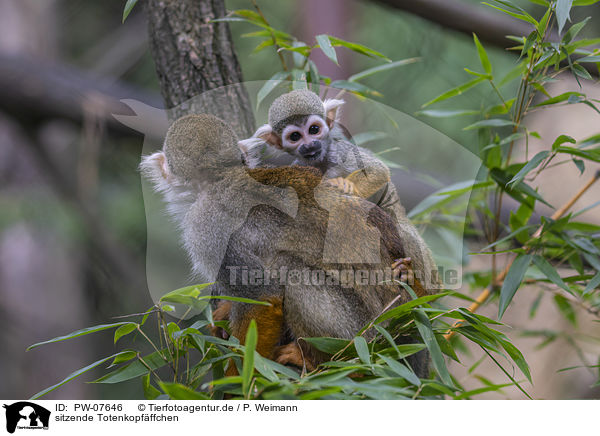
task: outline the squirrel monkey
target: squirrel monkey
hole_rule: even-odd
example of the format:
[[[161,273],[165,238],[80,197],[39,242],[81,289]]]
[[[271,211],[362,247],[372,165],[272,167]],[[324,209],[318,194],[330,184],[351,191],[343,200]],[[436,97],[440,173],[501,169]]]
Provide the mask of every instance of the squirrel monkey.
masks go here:
[[[234,131],[225,123],[212,115],[189,115],[174,122],[167,133],[163,150],[143,158],[141,169],[163,196],[182,233],[183,242],[196,272],[215,277],[213,294],[248,298],[269,302],[269,306],[232,302],[220,305],[215,313],[230,320],[231,332],[243,344],[250,319],[256,319],[258,334],[257,352],[285,364],[305,365],[310,369],[326,358],[305,343],[298,345],[297,338],[323,336],[351,339],[366,324],[381,313],[393,301],[399,305],[410,299],[405,290],[392,280],[383,281],[381,273],[396,259],[405,257],[405,246],[391,218],[378,207],[367,201],[344,193],[322,181],[322,172],[312,167],[247,168],[243,166]],[[323,261],[324,245],[329,244],[343,258],[365,249],[352,243],[351,233],[377,239],[378,263],[335,264]],[[329,218],[332,210],[358,224],[342,230],[343,236],[327,241]],[[297,200],[296,214],[289,213],[272,197],[291,190]],[[272,279],[272,271],[322,273],[326,276],[308,280],[289,275]],[[342,269],[359,279],[344,284],[335,279]],[[252,271],[259,282],[245,282],[241,269]],[[421,372],[426,371],[426,357],[414,361]],[[362,222],[353,218],[361,214],[366,217]],[[426,291],[421,288],[414,290],[422,296]],[[234,230],[228,234],[223,230],[232,226]],[[283,343],[282,338],[288,338],[293,342]]]
[[[252,137],[238,142],[246,164],[251,168],[262,167],[265,148],[274,148],[285,152],[296,158],[291,165],[310,166],[319,169],[328,183],[346,193],[367,199],[377,205],[392,217],[405,247],[406,257],[394,260],[393,267],[403,281],[413,283],[415,279],[421,282],[428,293],[435,293],[439,287],[437,276],[437,269],[431,252],[417,230],[406,215],[395,187],[390,178],[390,172],[386,165],[369,151],[357,146],[347,139],[343,128],[340,123],[340,109],[345,101],[337,99],[327,99],[323,101],[313,91],[303,90],[295,90],[277,97],[269,108],[268,123],[260,127]]]

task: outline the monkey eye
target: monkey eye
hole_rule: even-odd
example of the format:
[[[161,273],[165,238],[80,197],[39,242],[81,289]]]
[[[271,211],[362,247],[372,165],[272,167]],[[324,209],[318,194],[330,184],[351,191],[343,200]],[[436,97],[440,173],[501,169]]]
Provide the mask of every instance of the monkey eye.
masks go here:
[[[298,132],[292,132],[289,136],[288,138],[293,142],[295,142],[301,139],[301,134]]]
[[[320,130],[320,126],[316,124],[314,124],[309,127],[309,134],[313,135],[318,134]]]

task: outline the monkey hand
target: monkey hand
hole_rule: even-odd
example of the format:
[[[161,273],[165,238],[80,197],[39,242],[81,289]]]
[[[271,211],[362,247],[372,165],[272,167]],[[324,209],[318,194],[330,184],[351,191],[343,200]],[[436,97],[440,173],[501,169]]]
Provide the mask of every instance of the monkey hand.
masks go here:
[[[357,194],[357,190],[353,182],[345,178],[339,177],[327,180],[326,181],[327,184],[336,188],[346,194],[355,195]]]
[[[412,268],[412,260],[409,256],[405,258],[400,258],[393,262],[392,267],[392,278],[399,280],[411,286],[411,288],[414,284],[414,272]]]
[[[231,301],[221,301],[216,310],[213,311],[213,321],[222,321],[229,320],[229,315],[231,308]],[[219,338],[228,339],[229,335],[227,331],[223,328],[212,324],[210,327],[210,333],[211,335]]]
[[[280,346],[275,350],[274,356],[274,360],[278,363],[285,365],[290,364],[296,366],[300,368],[306,367],[307,371],[312,371],[316,368],[312,361],[304,356],[302,351],[299,345],[295,341],[286,345]]]

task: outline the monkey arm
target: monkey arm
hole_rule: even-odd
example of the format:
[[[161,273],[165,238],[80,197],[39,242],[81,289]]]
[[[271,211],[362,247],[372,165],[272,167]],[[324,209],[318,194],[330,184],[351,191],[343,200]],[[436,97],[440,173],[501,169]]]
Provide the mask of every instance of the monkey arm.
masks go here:
[[[358,151],[356,156],[358,169],[354,171],[345,178],[353,184],[356,195],[364,198],[368,198],[385,188],[386,184],[390,182],[390,172],[387,166],[380,160],[365,149],[357,147]]]
[[[416,228],[407,216],[404,208],[401,204],[398,194],[395,187],[391,181],[386,186],[385,190],[381,192],[379,197],[372,200],[386,213],[392,218],[402,241],[405,252],[403,256],[412,258],[412,265],[415,275],[415,282],[422,288],[422,292],[429,294],[434,293],[439,289],[440,285],[437,275],[437,268],[432,253]]]

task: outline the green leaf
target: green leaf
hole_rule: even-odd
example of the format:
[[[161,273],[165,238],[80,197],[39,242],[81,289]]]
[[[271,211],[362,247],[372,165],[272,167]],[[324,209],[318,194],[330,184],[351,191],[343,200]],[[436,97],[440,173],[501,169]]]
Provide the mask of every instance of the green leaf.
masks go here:
[[[442,118],[458,116],[471,115],[476,115],[481,112],[477,110],[424,110],[416,113],[416,115],[423,115],[436,118]]]
[[[536,26],[538,25],[538,22],[534,19],[528,14],[524,13],[518,13],[510,11],[507,10],[491,4],[486,2],[483,2],[483,4],[493,8],[520,20],[528,22]],[[504,2],[500,2],[498,3],[507,4]]]
[[[572,67],[572,72],[576,75],[584,79],[589,80],[593,80],[592,76],[590,74],[584,67],[578,64],[573,64]],[[591,104],[592,103],[586,102],[585,101],[582,103],[587,103]],[[594,107],[593,104],[592,107]]]
[[[391,62],[391,59],[379,52],[360,44],[347,41],[341,39],[333,36],[329,36],[331,43],[335,46],[342,46],[347,48],[357,53],[373,58],[380,58],[386,60],[387,62]]]
[[[575,144],[576,140],[573,138],[567,135],[560,135],[554,142],[552,145],[552,151],[556,151],[560,145],[561,145],[567,142]]]
[[[557,0],[555,10],[557,19],[558,29],[559,34],[561,33],[564,26],[566,22],[571,17],[569,15],[573,0]]]
[[[311,90],[318,95],[319,94],[320,86],[320,76],[316,65],[313,61],[309,60],[308,62],[309,72],[309,77],[311,85]]]
[[[507,186],[512,177],[509,173],[498,168],[492,168],[490,171],[490,175],[495,182],[507,193],[521,203],[527,201],[526,196],[524,199],[523,195],[531,197],[551,207],[554,207],[546,201],[532,188],[524,182],[522,182],[514,186]]]
[[[119,339],[124,336],[127,335],[137,329],[138,325],[139,324],[133,323],[129,323],[119,327],[115,332],[114,337],[114,344],[116,344]]]
[[[468,68],[464,68],[464,71],[471,75],[486,79],[487,80],[492,80],[493,77],[490,75],[481,73],[471,70]]]
[[[117,327],[130,323],[128,322],[117,322],[119,323],[107,324],[99,325],[75,331],[67,335],[54,338],[53,339],[37,343],[30,346],[25,350],[28,351],[42,345],[58,342],[82,336],[100,331]]]
[[[344,80],[337,80],[332,82],[330,86],[333,88],[344,89],[350,91],[367,96],[369,95],[381,97],[382,94],[366,86],[356,82],[352,82]]]
[[[111,384],[118,383],[145,375],[149,372],[148,368],[138,360],[128,364],[97,379],[91,383]],[[154,352],[142,358],[147,365],[153,370],[157,369],[167,364],[158,352]],[[163,354],[167,350],[162,350]]]
[[[201,392],[194,391],[188,387],[178,383],[160,382],[159,383],[160,388],[168,395],[171,400],[210,400],[211,398],[207,395]]]
[[[246,334],[244,356],[242,372],[242,391],[246,399],[249,398],[251,382],[254,371],[254,353],[256,349],[258,333],[255,320],[252,318]]]
[[[127,1],[124,8],[123,13],[122,19],[122,23],[124,23],[133,8],[136,4],[138,0],[127,0]]]
[[[325,55],[337,65],[339,65],[334,47],[333,47],[329,36],[325,34],[322,34],[315,37],[318,44],[321,49]]]
[[[600,149],[596,148],[597,149],[586,150],[570,147],[559,146],[556,151],[559,153],[563,153],[575,156],[596,162],[600,162]]]
[[[512,106],[516,98],[512,98],[503,103],[493,106],[485,110],[485,114],[488,115],[502,115],[508,113],[508,112]]]
[[[382,323],[382,322],[392,318],[396,318],[402,315],[410,312],[414,308],[419,306],[446,296],[450,294],[449,292],[443,292],[437,294],[427,295],[409,301],[401,305],[388,310],[376,318],[374,322],[376,324]]]
[[[233,11],[234,14],[241,17],[246,18],[251,21],[258,23],[265,24],[263,25],[268,25],[262,17],[256,12],[252,10],[244,9],[238,9]]]
[[[517,290],[521,284],[527,270],[532,260],[532,255],[524,254],[520,254],[515,260],[511,266],[502,286],[499,303],[499,313],[498,318],[501,319],[509,304],[512,300]]]
[[[41,391],[32,396],[30,399],[34,400],[39,398],[54,390],[70,381],[80,376],[86,372],[98,366],[107,361],[117,357],[122,354],[128,352],[120,352],[122,353],[117,353],[97,361],[68,375],[64,380]]]
[[[389,135],[385,132],[371,131],[373,132],[364,132],[356,134],[352,137],[357,146],[362,146],[365,144],[376,141],[380,141],[388,139]]]
[[[399,362],[385,355],[377,354],[377,356],[383,360],[387,364],[391,370],[406,380],[410,383],[416,386],[421,386],[421,380],[415,375],[413,371],[409,370],[406,366]]]
[[[575,311],[569,301],[564,296],[559,294],[554,294],[554,300],[557,307],[561,313],[568,322],[575,327],[577,326],[577,320]]]
[[[279,379],[277,375],[269,363],[274,363],[262,357],[259,353],[255,351],[254,356],[254,365],[257,371],[271,382],[277,382]]]
[[[587,295],[600,286],[600,272],[598,272],[588,283],[583,293],[585,295]]]
[[[564,93],[559,95],[548,99],[534,106],[537,107],[549,105],[550,105],[566,101],[567,100],[572,96],[585,97],[585,95],[581,93],[577,92],[566,92]]]
[[[486,128],[491,127],[495,127],[514,126],[514,123],[512,121],[504,119],[488,119],[486,120],[482,120],[463,128],[463,130],[470,130]]]
[[[118,356],[114,359],[110,366],[111,367],[120,363],[122,363],[130,360],[138,356],[136,351],[129,350],[125,350],[127,351],[124,351]]]
[[[515,185],[521,182],[529,172],[530,172],[549,156],[550,152],[548,151],[542,151],[538,153],[530,160],[527,163],[509,182],[508,185]]]
[[[370,68],[363,71],[355,74],[349,77],[347,80],[351,82],[358,81],[374,74],[393,69],[402,66],[411,64],[417,62],[421,60],[421,58],[416,57],[397,61]]]
[[[201,295],[201,291],[205,288],[213,284],[214,283],[207,283],[205,284],[193,285],[177,289],[167,293],[160,298],[159,302],[168,302],[184,304],[188,304],[189,298],[196,299]]]
[[[335,354],[347,346],[349,342],[348,340],[336,338],[324,337],[314,337],[310,338],[303,338],[303,340],[307,342],[316,348],[320,351],[324,352],[331,355]]]
[[[492,66],[490,62],[487,54],[484,48],[481,44],[475,33],[473,33],[474,42],[477,48],[477,50],[481,64],[487,74],[490,75],[492,74]]]
[[[257,94],[257,100],[256,107],[258,108],[263,100],[281,83],[289,77],[289,73],[284,71],[280,71],[273,75],[260,89]]]
[[[580,63],[596,63],[600,62],[600,55],[591,55],[581,58],[577,59],[577,62]]]
[[[572,293],[571,289],[567,285],[562,279],[559,275],[555,268],[545,259],[539,255],[535,255],[533,258],[533,262],[544,275],[553,283],[563,289],[569,293]]]
[[[354,337],[354,344],[358,355],[361,361],[365,364],[370,365],[371,363],[369,349],[365,338],[361,336]]]
[[[157,398],[157,397],[161,395],[161,392],[153,386],[150,382],[150,373],[147,374],[141,378],[144,394],[145,399],[148,400],[153,400]]]
[[[454,387],[451,377],[446,366],[445,360],[434,334],[430,321],[421,308],[420,310],[415,311],[415,315],[414,320],[418,330],[431,355],[432,363],[437,373],[444,384],[450,387]]]
[[[562,42],[563,40],[563,44],[567,44],[571,42],[578,34],[591,18],[592,17],[587,17],[587,18],[578,23],[572,25],[564,36]]]
[[[488,80],[483,77],[478,77],[474,79],[461,85],[451,89],[445,92],[437,97],[422,105],[422,107],[426,107],[430,105],[462,94],[469,89],[477,85],[482,82]]]

